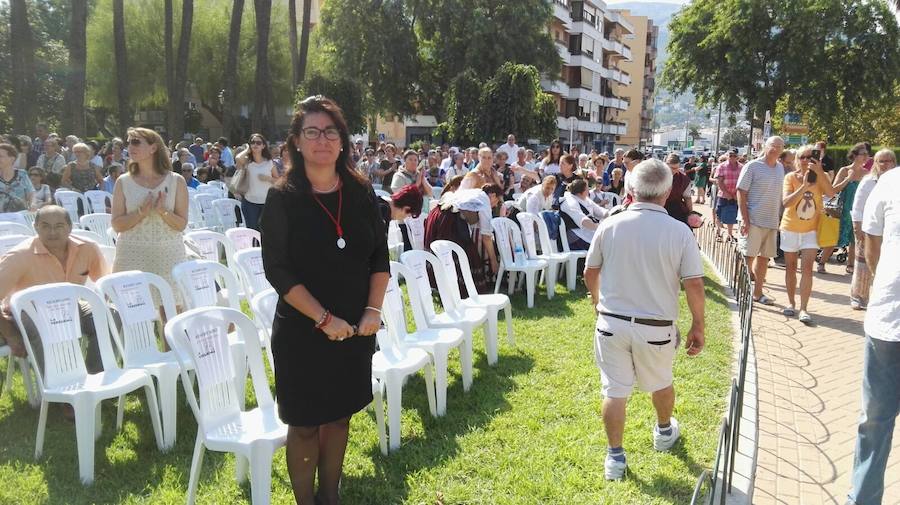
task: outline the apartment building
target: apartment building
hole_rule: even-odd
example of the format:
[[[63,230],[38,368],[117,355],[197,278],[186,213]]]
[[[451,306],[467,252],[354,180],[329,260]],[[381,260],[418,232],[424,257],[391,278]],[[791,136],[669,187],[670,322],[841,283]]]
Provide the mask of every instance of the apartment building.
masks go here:
[[[629,109],[631,99],[621,93],[632,85],[633,77],[624,67],[624,63],[632,60],[632,49],[626,42],[627,38],[635,34],[635,26],[619,12],[610,9],[601,0],[549,0],[552,4],[554,16],[549,29],[563,63],[561,75],[545,76],[541,81],[542,88],[557,98],[559,138],[567,144],[579,146],[584,150],[594,149],[611,151],[627,132],[624,113]]]
[[[646,17],[633,15],[626,9],[617,12],[634,27],[634,32],[626,38],[631,48],[633,57],[620,63],[621,70],[628,73],[632,80],[630,85],[617,85],[617,93],[629,102],[628,108],[620,113],[621,120],[625,125],[625,134],[619,136],[619,143],[630,146],[639,147],[652,145],[652,125],[655,93],[657,43],[659,27],[653,24],[652,20]]]

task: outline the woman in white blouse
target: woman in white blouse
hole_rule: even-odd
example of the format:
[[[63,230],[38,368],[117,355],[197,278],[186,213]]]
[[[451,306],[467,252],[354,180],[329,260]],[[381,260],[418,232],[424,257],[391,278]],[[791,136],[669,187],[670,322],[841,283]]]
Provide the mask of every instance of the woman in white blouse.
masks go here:
[[[238,157],[238,164],[248,172],[244,175],[248,178],[248,190],[242,195],[241,206],[246,222],[246,227],[259,230],[258,223],[269,189],[278,177],[277,168],[270,153],[267,140],[262,134],[254,133],[250,137],[248,150]]]
[[[608,215],[608,211],[598,205],[590,199],[587,182],[579,178],[568,185],[566,193],[560,205],[560,217],[567,223],[567,238],[571,250],[587,250],[600,221]]]
[[[862,310],[866,308],[873,277],[866,264],[864,250],[865,245],[864,234],[861,228],[865,206],[871,192],[877,184],[879,177],[896,166],[897,162],[895,153],[889,149],[882,149],[875,154],[872,171],[862,179],[856,191],[850,215],[854,233],[856,237],[856,244],[855,267],[852,273],[850,302],[851,308],[855,310]]]
[[[525,212],[532,214],[538,214],[542,211],[551,209],[553,201],[553,197],[557,184],[557,178],[551,175],[547,175],[543,180],[541,186],[535,186],[527,190],[523,195],[520,200],[519,210]]]

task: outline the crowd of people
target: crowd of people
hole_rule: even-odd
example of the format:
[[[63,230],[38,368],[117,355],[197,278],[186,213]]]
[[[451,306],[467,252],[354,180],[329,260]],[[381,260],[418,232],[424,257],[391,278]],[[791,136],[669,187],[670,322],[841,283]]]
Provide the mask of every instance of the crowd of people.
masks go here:
[[[36,235],[0,258],[0,296],[5,297],[0,333],[16,357],[25,355],[21,337],[10,322],[9,295],[28,286],[63,281],[82,283],[111,271],[140,270],[157,274],[173,284],[172,267],[185,260],[184,233],[187,228],[191,191],[211,181],[222,181],[240,202],[247,227],[261,230],[264,272],[280,297],[271,335],[280,418],[289,426],[286,461],[298,503],[336,503],[351,417],[371,401],[371,362],[389,270],[388,231],[395,223],[406,249],[414,247],[410,219],[423,221],[423,247],[439,240],[450,240],[464,248],[478,292],[491,292],[500,261],[491,219],[525,213],[540,216],[560,249],[586,251],[584,279],[598,315],[594,344],[604,392],[603,417],[609,443],[605,467],[606,478],[621,479],[627,466],[622,440],[626,402],[634,385],[651,393],[657,416],[652,438],[656,450],[669,450],[681,435],[673,410],[672,363],[683,338],[676,329],[679,290],[684,287],[693,323],[683,342],[689,355],[697,355],[704,347],[703,268],[692,228],[698,227],[696,205],[710,204],[718,239],[738,241],[754,278],[753,299],[768,306],[775,300],[763,292],[769,260],[783,255],[788,300],[782,312],[808,324],[815,263],[821,272],[835,248],[849,247],[846,272],[852,274],[850,306],[868,310],[864,408],[868,417],[861,424],[854,489],[863,494],[886,458],[881,441],[891,433],[878,422],[898,406],[885,400],[888,389],[897,390],[897,362],[879,361],[879,353],[898,357],[897,308],[898,274],[896,177],[886,175],[897,163],[892,150],[873,152],[867,143],[854,145],[845,167],[836,167],[822,143],[788,150],[779,136],[767,139],[761,157],[749,160],[733,152],[682,159],[674,152],[661,161],[634,149],[584,153],[555,140],[541,152],[520,146],[512,133],[500,146],[430,146],[403,150],[388,141],[375,144],[352,140],[338,105],[320,95],[301,102],[284,143],[272,143],[257,133],[235,148],[224,137],[211,144],[200,139],[167,145],[156,131],[138,127],[104,144],[55,135],[39,124],[34,139],[8,134],[0,145],[0,212],[36,211]],[[95,244],[71,235],[71,214],[54,204],[54,193],[59,187],[81,192],[98,189],[111,193],[111,224],[117,234],[115,264],[106,265]],[[798,264],[800,300],[796,303]]]

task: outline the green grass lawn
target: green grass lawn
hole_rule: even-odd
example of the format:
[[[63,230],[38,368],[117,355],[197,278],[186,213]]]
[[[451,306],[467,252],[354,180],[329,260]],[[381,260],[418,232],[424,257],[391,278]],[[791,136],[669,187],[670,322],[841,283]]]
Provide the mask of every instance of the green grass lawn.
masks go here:
[[[430,417],[421,374],[410,380],[403,391],[402,448],[386,457],[379,452],[373,411],[366,410],[353,417],[342,490],[344,504],[684,504],[689,501],[697,475],[712,463],[731,372],[731,328],[727,303],[717,283],[707,278],[707,349],[698,357],[688,359],[680,349],[675,368],[677,399],[675,413],[682,425],[682,439],[669,454],[653,451],[651,431],[655,418],[648,394],[636,393],[629,403],[625,440],[631,470],[624,482],[606,482],[602,476],[606,444],[600,412],[599,373],[595,366],[592,340],[594,316],[583,287],[571,294],[560,287],[552,302],[541,292],[534,309],[526,309],[523,294],[513,297],[516,348],[509,347],[501,336],[499,364],[488,368],[480,332],[475,334],[476,364],[473,388],[463,393],[456,353],[452,353],[447,415],[438,419]],[[33,457],[38,412],[28,406],[18,373],[11,393],[0,397],[0,494],[0,504],[65,503],[183,503],[196,431],[194,418],[184,402],[179,400],[178,444],[166,455],[157,451],[147,413],[138,395],[128,400],[123,431],[115,432],[115,401],[103,404],[104,429],[96,447],[94,485],[83,488],[78,479],[74,424],[64,421],[58,408],[50,408],[43,458],[36,462]],[[197,503],[225,504],[249,502],[249,484],[238,486],[233,479],[234,457],[207,451]],[[278,452],[273,465],[272,503],[293,503],[283,452]],[[690,318],[682,295],[680,327],[685,333]]]

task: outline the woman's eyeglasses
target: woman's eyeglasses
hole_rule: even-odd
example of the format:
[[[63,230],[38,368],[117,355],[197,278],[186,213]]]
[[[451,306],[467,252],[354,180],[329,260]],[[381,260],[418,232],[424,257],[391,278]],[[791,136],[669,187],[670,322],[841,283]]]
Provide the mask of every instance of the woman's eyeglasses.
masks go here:
[[[331,141],[340,139],[341,134],[339,129],[335,127],[329,127],[322,129],[315,127],[306,127],[301,130],[303,137],[308,140],[318,140],[323,134],[326,139]]]
[[[262,141],[258,140],[255,140],[249,143],[252,145],[264,145],[266,144]]]

